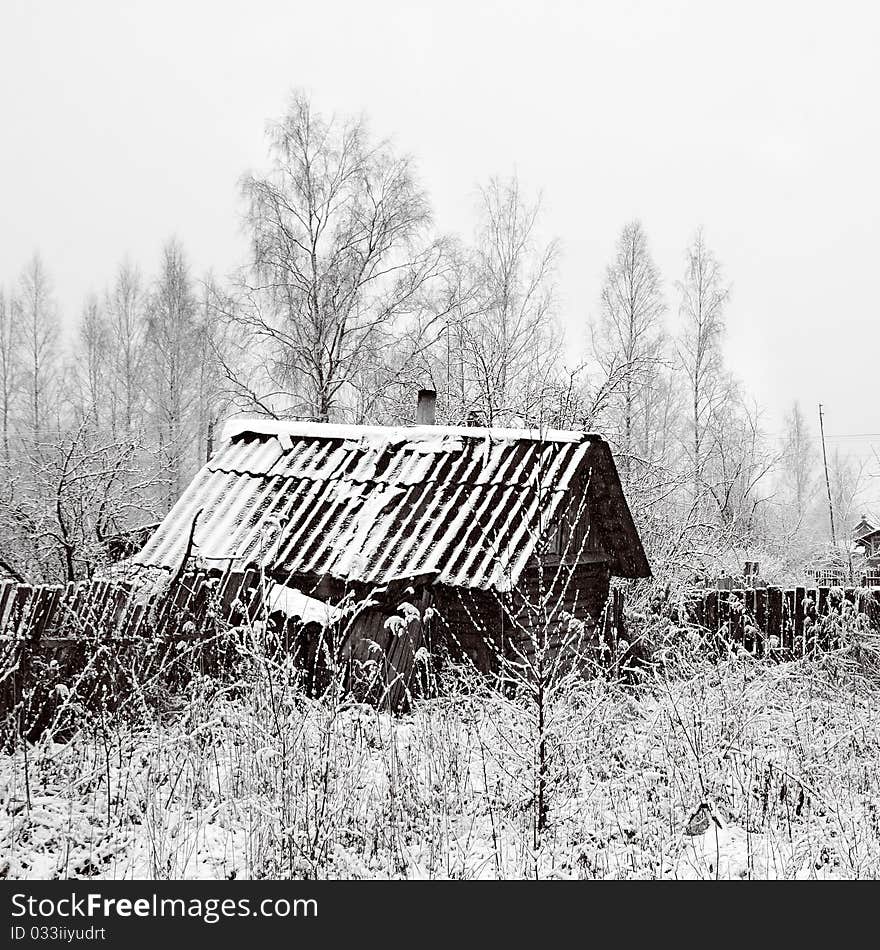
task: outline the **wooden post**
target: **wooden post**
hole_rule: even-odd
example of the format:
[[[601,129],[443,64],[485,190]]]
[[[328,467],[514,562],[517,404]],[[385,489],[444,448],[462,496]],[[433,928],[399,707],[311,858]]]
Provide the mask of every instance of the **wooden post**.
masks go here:
[[[784,632],[783,616],[784,596],[782,590],[776,587],[767,589],[767,610],[768,614],[767,633],[767,643],[771,642],[770,638],[775,636],[778,651],[783,654],[786,647]]]
[[[832,544],[836,551],[837,545],[836,540],[833,507],[828,469],[827,456],[824,432],[823,404],[819,403],[819,417],[823,456],[824,470],[826,485],[829,513]]]
[[[706,593],[704,600],[704,624],[707,630],[716,636],[719,628],[719,603],[720,595],[718,591],[711,590]]]
[[[745,603],[744,590],[732,590],[726,596],[731,642],[744,646],[745,620],[744,611]]]
[[[766,630],[768,622],[768,598],[766,588],[757,588],[753,591],[754,599],[754,620],[756,629],[755,656],[762,657],[767,654],[767,634]]]
[[[805,652],[804,633],[804,607],[805,589],[802,587],[797,587],[794,592],[793,605],[793,651],[795,656],[803,656]]]
[[[817,641],[818,607],[820,592],[823,591],[827,594],[827,587],[815,589],[806,593],[804,600],[805,616],[804,620],[805,638],[805,652],[810,653],[815,652]]]
[[[756,619],[756,591],[752,588],[748,588],[743,591],[743,619],[742,623],[743,633],[743,644],[746,651],[754,655],[757,647],[756,637],[752,630],[757,624]]]

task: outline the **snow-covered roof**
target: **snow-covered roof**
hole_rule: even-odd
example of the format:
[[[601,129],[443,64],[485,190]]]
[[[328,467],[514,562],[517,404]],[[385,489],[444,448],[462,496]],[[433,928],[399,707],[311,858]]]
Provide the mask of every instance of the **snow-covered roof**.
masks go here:
[[[290,618],[298,619],[305,623],[317,623],[324,627],[331,626],[342,614],[342,610],[289,586],[273,582],[267,586],[266,601],[269,613],[279,612]]]
[[[490,438],[495,441],[514,441],[525,440],[558,442],[582,442],[585,434],[579,431],[544,428],[495,428],[487,427],[423,425],[403,426],[368,426],[284,420],[274,420],[263,417],[234,417],[225,423],[222,439],[226,441],[244,433],[269,435],[291,439],[336,438],[345,440],[424,441],[460,437],[471,439],[483,439]]]
[[[280,575],[326,576],[377,585],[403,577],[431,574],[439,584],[505,590],[514,585],[539,543],[571,500],[571,493],[589,477],[591,530],[602,542],[613,574],[648,577],[650,571],[628,509],[607,443],[596,436],[572,431],[425,426],[376,427],[239,419],[226,426],[224,445],[195,478],[134,562],[176,569],[184,554],[195,518],[192,554],[223,567],[227,562],[258,563]]]
[[[853,540],[857,543],[880,532],[880,528],[874,519],[862,514],[861,519],[853,530]]]

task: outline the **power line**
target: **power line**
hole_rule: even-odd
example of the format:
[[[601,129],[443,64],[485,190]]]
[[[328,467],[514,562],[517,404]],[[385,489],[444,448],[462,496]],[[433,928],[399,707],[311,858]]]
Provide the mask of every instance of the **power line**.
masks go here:
[[[825,434],[826,440],[833,439],[880,439],[880,432],[875,433],[855,433]],[[781,430],[773,430],[763,429],[764,434],[771,437],[783,437],[787,435],[787,431]]]

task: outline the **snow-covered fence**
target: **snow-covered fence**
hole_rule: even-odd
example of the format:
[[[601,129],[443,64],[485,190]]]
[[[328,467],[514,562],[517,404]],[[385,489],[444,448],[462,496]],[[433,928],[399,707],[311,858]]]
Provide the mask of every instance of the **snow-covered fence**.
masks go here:
[[[769,587],[768,581],[756,575],[744,575],[719,575],[712,577],[704,577],[694,580],[693,585],[704,589],[725,590],[739,590],[756,588],[760,589]]]
[[[841,626],[834,622],[848,616],[862,615],[875,624],[880,623],[880,591],[861,588],[825,587],[784,589],[775,587],[753,589],[692,591],[686,598],[682,620],[720,635],[726,640],[758,656],[777,654],[785,656],[800,656],[817,649],[826,649],[834,646]]]
[[[127,699],[135,677],[142,676],[159,688],[184,681],[194,672],[224,662],[216,634],[258,611],[260,596],[259,575],[254,571],[212,577],[202,572],[186,574],[173,582],[143,587],[120,580],[34,586],[10,583],[0,583],[0,717],[5,721],[14,713],[21,734],[39,733],[52,718],[75,682],[78,705],[100,704],[106,710]]]
[[[14,713],[20,734],[33,734],[44,728],[72,689],[78,706],[111,709],[129,700],[148,678],[153,689],[175,690],[198,672],[221,672],[234,662],[235,648],[226,631],[270,615],[279,622],[278,605],[256,569],[222,576],[193,572],[155,583],[98,580],[60,585],[26,585],[0,581],[0,721]],[[377,699],[383,708],[399,709],[410,689],[418,654],[431,655],[432,637],[424,637],[422,618],[430,599],[417,601],[418,619],[377,607],[367,598],[331,636],[303,616],[281,624],[267,644],[289,652],[315,690],[321,687],[327,642],[334,640],[333,655],[348,689],[364,700]],[[610,593],[593,630],[589,655],[596,664],[612,667],[620,662],[623,632],[623,594],[618,588]],[[364,685],[361,667],[379,672]]]
[[[76,582],[65,585],[29,585],[0,581],[0,634],[5,642],[13,638],[26,639],[35,645],[48,641],[106,634],[124,638],[151,635],[174,628],[181,631],[204,620],[208,610],[220,609],[226,620],[241,600],[240,595],[247,592],[249,602],[259,583],[257,572],[231,573],[221,578],[198,572],[184,575],[171,587],[159,583],[148,588],[122,580],[100,580]]]

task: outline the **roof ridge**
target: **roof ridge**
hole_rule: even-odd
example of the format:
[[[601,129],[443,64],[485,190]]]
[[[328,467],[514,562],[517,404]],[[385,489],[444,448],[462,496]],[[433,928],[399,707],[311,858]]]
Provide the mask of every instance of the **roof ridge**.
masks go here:
[[[223,441],[229,441],[239,435],[247,434],[297,438],[357,439],[365,437],[388,440],[393,443],[424,441],[445,437],[496,441],[530,441],[572,443],[603,439],[599,435],[579,430],[567,430],[538,427],[524,427],[518,428],[462,426],[416,425],[386,426],[345,424],[233,417],[226,422],[222,434]]]

